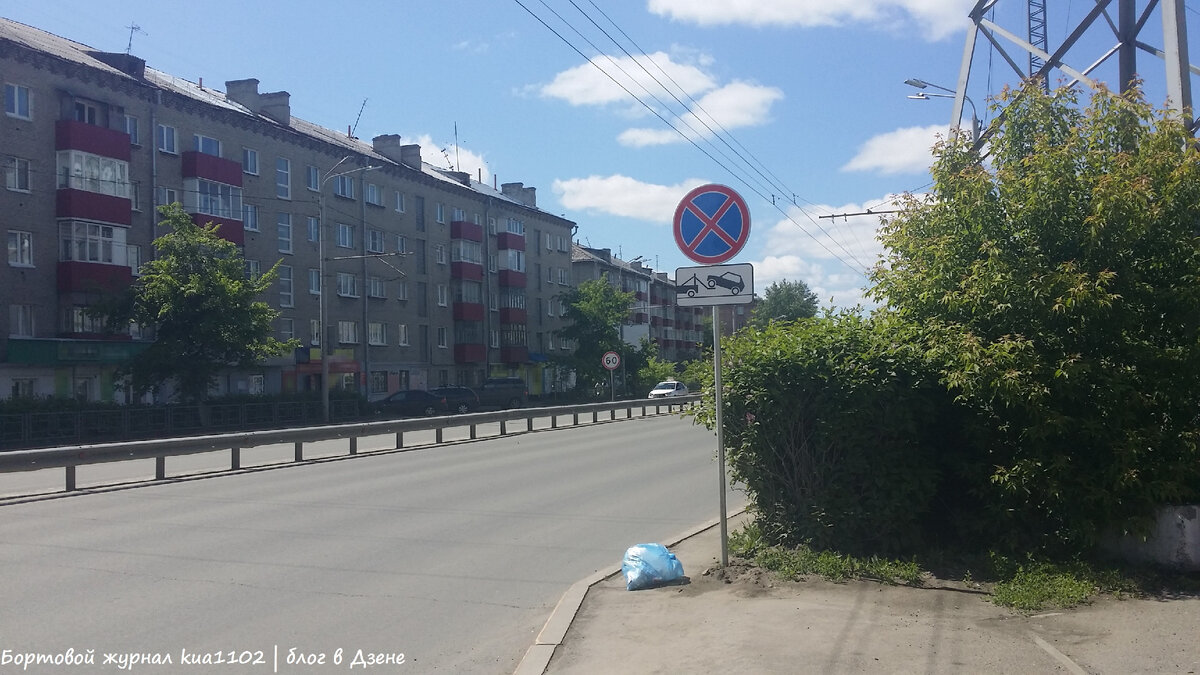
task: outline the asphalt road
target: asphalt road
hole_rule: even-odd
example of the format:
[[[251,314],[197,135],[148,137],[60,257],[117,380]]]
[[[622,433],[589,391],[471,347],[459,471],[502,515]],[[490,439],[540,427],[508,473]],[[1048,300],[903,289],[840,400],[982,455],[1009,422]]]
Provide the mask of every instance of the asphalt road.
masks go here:
[[[262,660],[261,664],[205,665],[199,672],[341,672],[388,654],[376,672],[511,673],[564,591],[580,578],[616,563],[629,545],[667,539],[718,514],[714,435],[686,419],[667,416],[524,434],[402,452],[368,453],[356,457],[0,506],[0,672],[8,672],[3,649],[15,654],[93,653],[97,670],[118,670],[105,655],[135,654],[172,665],[135,665],[133,672],[179,672],[183,654],[211,661]],[[288,665],[288,654],[293,653],[323,658],[324,665]],[[730,493],[731,510],[745,499]],[[63,672],[39,667],[28,672]]]

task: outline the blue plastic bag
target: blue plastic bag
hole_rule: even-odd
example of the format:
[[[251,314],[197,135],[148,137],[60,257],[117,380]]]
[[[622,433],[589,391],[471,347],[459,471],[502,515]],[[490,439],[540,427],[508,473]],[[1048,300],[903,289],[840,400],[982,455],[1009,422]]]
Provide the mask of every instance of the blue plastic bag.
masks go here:
[[[684,576],[682,564],[667,548],[659,544],[641,544],[630,547],[625,553],[622,564],[622,571],[625,577],[627,590],[639,590],[679,580]]]

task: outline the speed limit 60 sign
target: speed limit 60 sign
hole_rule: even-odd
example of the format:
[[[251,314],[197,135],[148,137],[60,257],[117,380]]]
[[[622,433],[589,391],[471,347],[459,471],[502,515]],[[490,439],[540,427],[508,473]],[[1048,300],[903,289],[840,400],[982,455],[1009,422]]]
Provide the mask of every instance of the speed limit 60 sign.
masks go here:
[[[621,361],[619,353],[612,351],[608,351],[603,355],[602,362],[605,369],[612,370],[618,369]]]

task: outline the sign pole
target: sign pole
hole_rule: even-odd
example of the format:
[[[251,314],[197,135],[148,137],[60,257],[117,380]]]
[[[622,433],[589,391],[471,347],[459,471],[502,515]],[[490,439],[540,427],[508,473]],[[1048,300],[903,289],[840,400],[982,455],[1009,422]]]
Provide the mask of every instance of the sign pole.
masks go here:
[[[615,370],[609,370],[610,374],[610,401],[615,401]]]
[[[713,323],[714,365],[714,375],[715,419],[717,438],[717,448],[719,479],[719,486],[721,557],[721,563],[723,567],[728,566],[728,550],[725,451],[723,424],[723,397],[722,392],[721,369],[720,325],[717,305],[713,305],[712,310]]]

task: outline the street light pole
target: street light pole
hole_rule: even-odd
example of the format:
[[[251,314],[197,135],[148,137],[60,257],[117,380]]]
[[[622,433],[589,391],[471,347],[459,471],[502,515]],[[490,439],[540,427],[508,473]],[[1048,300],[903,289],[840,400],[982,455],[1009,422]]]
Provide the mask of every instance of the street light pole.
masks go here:
[[[377,169],[379,166],[366,166],[336,173],[334,171],[353,156],[345,156],[327,171],[320,181],[318,191],[319,220],[318,227],[318,244],[320,289],[319,302],[319,322],[321,357],[322,419],[327,425],[330,421],[330,396],[329,369],[332,341],[328,323],[325,241],[326,242],[325,201],[323,194],[324,186],[330,179],[356,172]]]
[[[933,97],[955,99],[957,95],[956,91],[916,78],[905,79],[905,84],[921,89],[932,87],[949,93],[943,94],[922,92],[907,97],[915,100],[927,100]],[[972,112],[971,125],[971,138],[973,143],[978,143],[980,134],[980,125],[975,104],[964,92],[963,98],[971,107]],[[960,127],[961,119],[953,121],[955,128]]]

